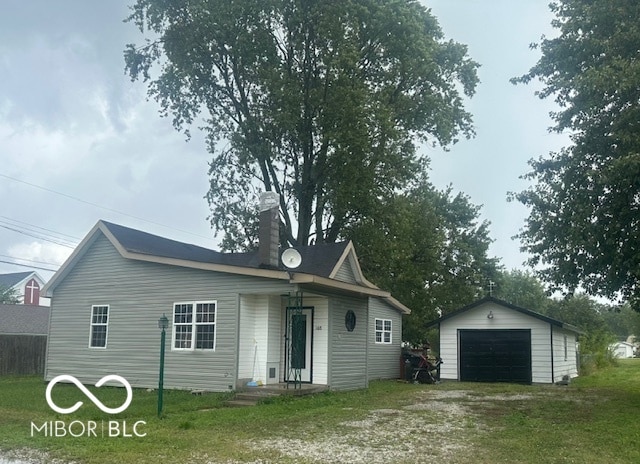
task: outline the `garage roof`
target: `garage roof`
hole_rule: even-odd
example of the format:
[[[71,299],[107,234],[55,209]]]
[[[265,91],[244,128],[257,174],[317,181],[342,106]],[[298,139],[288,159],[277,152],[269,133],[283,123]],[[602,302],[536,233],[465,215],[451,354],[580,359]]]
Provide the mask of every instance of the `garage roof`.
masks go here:
[[[555,326],[580,334],[584,334],[584,331],[574,326],[549,317],[541,314],[512,304],[492,296],[487,296],[460,309],[445,315],[437,319],[426,324],[424,328],[429,328],[437,325],[446,320],[454,317],[472,309],[487,303],[493,303],[513,310],[541,320]]]

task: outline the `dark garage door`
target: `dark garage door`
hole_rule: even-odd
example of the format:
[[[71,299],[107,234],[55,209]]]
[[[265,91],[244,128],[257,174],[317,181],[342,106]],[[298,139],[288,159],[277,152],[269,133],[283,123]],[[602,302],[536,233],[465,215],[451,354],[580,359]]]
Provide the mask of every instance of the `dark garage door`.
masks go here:
[[[460,381],[498,382],[531,383],[531,331],[527,330],[459,330],[460,376]]]

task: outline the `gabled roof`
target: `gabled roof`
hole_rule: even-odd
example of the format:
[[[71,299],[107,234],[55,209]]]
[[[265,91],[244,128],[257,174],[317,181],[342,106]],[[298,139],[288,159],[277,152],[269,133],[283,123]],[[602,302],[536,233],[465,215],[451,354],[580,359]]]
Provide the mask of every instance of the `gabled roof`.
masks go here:
[[[573,325],[567,324],[557,320],[533,311],[517,306],[500,299],[491,296],[487,296],[462,308],[445,315],[425,325],[425,328],[433,327],[448,319],[455,317],[472,309],[487,303],[493,303],[535,318],[541,320],[550,324],[582,335],[584,332]]]
[[[189,261],[230,266],[237,266],[258,269],[263,269],[260,265],[257,251],[242,253],[223,253],[206,248],[169,239],[119,225],[101,221],[117,241],[127,252],[131,253]],[[301,247],[295,247],[302,257],[302,264],[295,270],[298,272],[315,274],[324,277],[330,277],[334,269],[351,242],[340,242]],[[281,265],[277,270],[286,271],[285,267]]]
[[[0,287],[7,288],[11,288],[28,278],[36,274],[34,271],[28,271],[24,272],[10,273],[4,274],[0,274]]]
[[[0,334],[35,335],[45,335],[48,333],[49,313],[50,308],[43,306],[16,304],[0,304]]]
[[[301,253],[302,263],[298,268],[288,269],[281,265],[278,269],[265,268],[259,264],[258,251],[243,253],[223,253],[206,248],[169,239],[134,229],[104,221],[99,221],[50,280],[43,288],[43,294],[49,296],[100,235],[106,237],[124,258],[206,270],[287,280],[291,283],[320,287],[384,298],[394,307],[404,313],[410,313],[409,309],[396,300],[387,292],[379,289],[363,277],[352,242],[329,243],[294,248]],[[346,263],[351,264],[356,283],[344,282],[336,279],[336,275],[341,266]]]

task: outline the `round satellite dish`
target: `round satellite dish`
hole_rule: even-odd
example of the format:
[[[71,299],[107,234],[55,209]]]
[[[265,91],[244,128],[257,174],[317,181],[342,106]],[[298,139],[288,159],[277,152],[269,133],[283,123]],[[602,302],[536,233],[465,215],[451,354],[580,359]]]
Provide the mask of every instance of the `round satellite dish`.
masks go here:
[[[302,258],[299,252],[292,248],[290,248],[285,250],[282,254],[282,262],[284,266],[288,268],[293,269],[297,268],[302,262]]]

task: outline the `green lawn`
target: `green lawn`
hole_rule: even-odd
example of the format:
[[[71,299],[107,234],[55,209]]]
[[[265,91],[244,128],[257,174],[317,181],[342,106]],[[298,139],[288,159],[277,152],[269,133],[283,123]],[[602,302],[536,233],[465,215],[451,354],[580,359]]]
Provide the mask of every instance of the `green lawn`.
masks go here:
[[[392,381],[374,382],[368,390],[342,393],[327,393],[302,398],[282,398],[250,408],[234,409],[221,406],[228,394],[191,395],[187,392],[165,391],[163,419],[156,418],[157,393],[135,389],[131,406],[121,414],[109,416],[98,409],[73,385],[55,385],[52,398],[60,407],[68,407],[81,400],[86,404],[73,414],[61,415],[51,411],[45,399],[46,382],[34,377],[0,377],[0,451],[33,449],[47,451],[47,459],[55,458],[82,463],[228,463],[265,462],[290,463],[363,462],[532,463],[640,463],[640,429],[636,424],[640,410],[640,359],[620,361],[618,366],[573,381],[570,386],[532,386],[446,382],[438,385],[414,385]],[[39,428],[48,421],[60,421],[76,435],[80,434],[85,424],[96,423],[96,435],[52,437],[32,429],[32,422]],[[101,387],[90,390],[109,407],[118,407],[126,397],[123,389]],[[108,436],[109,420],[117,421],[119,436]],[[132,427],[138,421],[137,433],[144,436],[134,436]],[[124,423],[129,436],[122,436]]]

